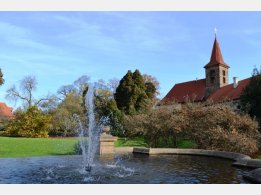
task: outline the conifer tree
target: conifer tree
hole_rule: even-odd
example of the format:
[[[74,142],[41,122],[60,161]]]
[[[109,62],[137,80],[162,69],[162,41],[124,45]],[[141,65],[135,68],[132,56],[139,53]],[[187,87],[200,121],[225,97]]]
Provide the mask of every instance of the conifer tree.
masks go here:
[[[144,80],[144,79],[139,70],[135,70],[133,74],[130,70],[129,70],[125,76],[120,80],[120,83],[116,90],[116,93],[114,94],[115,100],[117,104],[117,107],[121,110],[126,114],[130,114],[130,115],[134,114],[138,112],[142,112],[148,109],[151,105],[151,101],[154,96],[154,94],[147,94],[147,91],[151,93],[154,93],[149,89],[148,89]]]
[[[132,104],[133,106],[133,100],[132,96],[134,84],[132,77],[133,75],[131,71],[129,70],[125,76],[121,79],[119,85],[116,90],[116,92],[114,95],[115,100],[118,108],[126,113],[129,113],[133,111]]]

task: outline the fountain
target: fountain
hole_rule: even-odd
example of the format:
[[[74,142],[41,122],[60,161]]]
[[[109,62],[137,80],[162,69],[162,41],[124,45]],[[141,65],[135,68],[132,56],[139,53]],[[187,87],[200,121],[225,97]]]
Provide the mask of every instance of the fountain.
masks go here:
[[[109,154],[113,154],[114,152],[114,143],[117,139],[117,138],[108,134],[110,127],[99,124],[96,123],[94,111],[94,102],[93,98],[94,90],[92,85],[90,83],[88,90],[85,101],[85,104],[88,109],[87,114],[86,112],[86,117],[88,120],[88,140],[86,137],[86,128],[84,128],[78,116],[75,117],[78,125],[79,125],[79,133],[80,145],[82,153],[84,169],[88,172],[90,172],[92,168],[94,161],[95,156],[97,153],[98,147],[100,142],[100,155]],[[103,133],[101,135],[101,131],[102,129]]]
[[[88,129],[88,148],[86,156],[86,165],[85,169],[88,171],[91,171],[91,168],[93,163],[94,157],[96,153],[98,145],[98,141],[100,132],[100,128],[96,124],[94,112],[93,91],[93,87],[94,86],[90,85],[89,86],[86,98],[85,103],[88,109],[87,116],[88,114],[88,124],[89,122]]]

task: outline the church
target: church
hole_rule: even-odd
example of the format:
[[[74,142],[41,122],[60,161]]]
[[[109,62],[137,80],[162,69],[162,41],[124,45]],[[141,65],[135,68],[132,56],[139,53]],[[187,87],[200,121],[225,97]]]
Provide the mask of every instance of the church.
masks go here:
[[[180,104],[190,102],[208,102],[215,103],[228,102],[232,103],[238,109],[240,109],[239,100],[242,93],[244,89],[249,83],[251,78],[249,78],[239,81],[237,77],[233,77],[233,83],[229,84],[229,65],[225,63],[221,51],[218,41],[216,35],[214,42],[211,55],[210,60],[204,67],[205,71],[205,77],[204,79],[188,81],[186,82],[175,84],[165,97],[160,101],[159,106],[169,106],[175,104]]]

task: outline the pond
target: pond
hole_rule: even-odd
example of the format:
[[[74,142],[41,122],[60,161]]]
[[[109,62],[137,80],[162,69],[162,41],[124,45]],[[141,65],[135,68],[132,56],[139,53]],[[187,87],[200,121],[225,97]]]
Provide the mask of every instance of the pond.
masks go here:
[[[231,166],[233,161],[225,159],[210,157],[183,155],[153,155],[151,156],[139,154],[130,154],[126,155],[115,155],[112,157],[103,157],[98,160],[90,172],[85,171],[82,165],[82,156],[75,155],[69,156],[50,156],[42,157],[20,158],[4,158],[0,159],[0,183],[5,184],[83,184],[87,183],[98,184],[199,184],[208,184],[206,183],[217,184],[250,183],[241,176],[248,173],[250,169],[243,169]]]

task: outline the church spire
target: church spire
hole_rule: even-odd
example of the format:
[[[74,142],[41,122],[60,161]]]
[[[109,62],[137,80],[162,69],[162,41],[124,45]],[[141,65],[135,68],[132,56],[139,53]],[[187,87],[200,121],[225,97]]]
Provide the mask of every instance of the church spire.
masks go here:
[[[211,66],[219,65],[229,68],[229,66],[224,62],[222,54],[220,48],[219,44],[217,40],[216,33],[216,29],[215,32],[215,38],[212,51],[211,57],[209,63],[204,66],[204,68],[213,67]]]
[[[229,83],[228,79],[229,79],[228,75],[228,71],[229,67],[224,61],[221,52],[218,41],[217,42],[216,31],[215,33],[215,38],[212,51],[211,57],[209,63],[206,65],[205,66],[206,80],[205,97],[207,97],[214,92],[220,88],[228,84]]]

